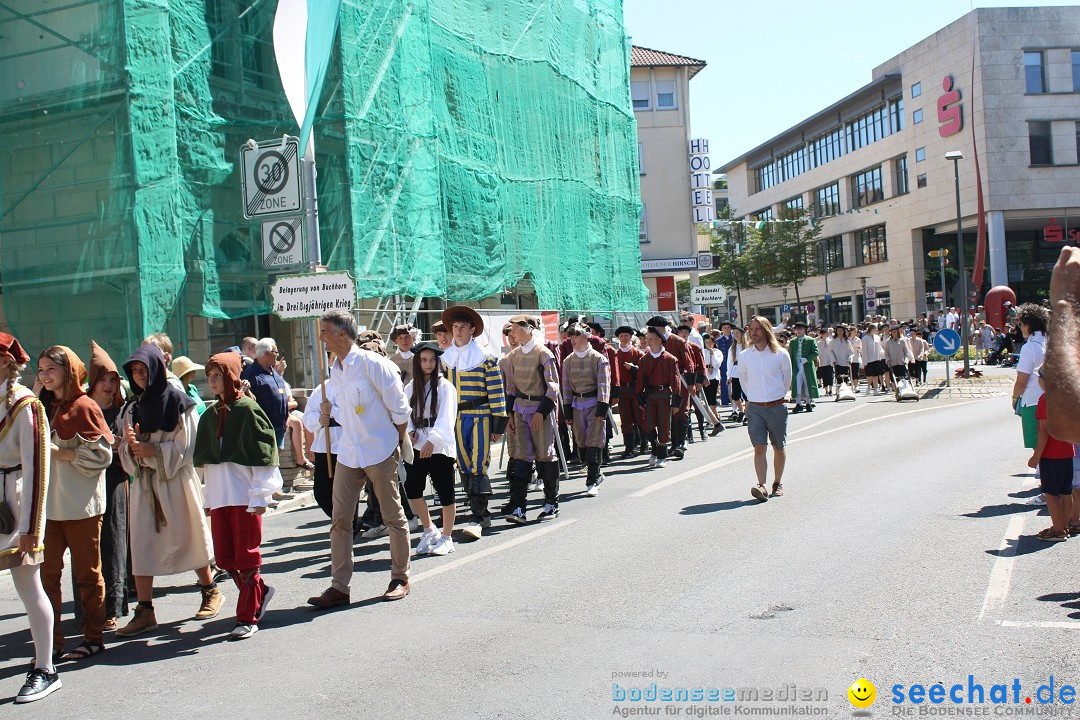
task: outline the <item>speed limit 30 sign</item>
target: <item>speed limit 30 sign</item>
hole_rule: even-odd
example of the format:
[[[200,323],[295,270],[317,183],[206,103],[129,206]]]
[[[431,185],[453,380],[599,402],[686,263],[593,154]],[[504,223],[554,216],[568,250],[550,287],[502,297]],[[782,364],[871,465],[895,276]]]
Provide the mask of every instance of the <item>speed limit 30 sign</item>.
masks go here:
[[[245,219],[296,213],[301,212],[301,179],[298,137],[288,136],[282,139],[259,142],[253,149],[250,143],[242,145],[240,154],[242,178],[242,189]]]

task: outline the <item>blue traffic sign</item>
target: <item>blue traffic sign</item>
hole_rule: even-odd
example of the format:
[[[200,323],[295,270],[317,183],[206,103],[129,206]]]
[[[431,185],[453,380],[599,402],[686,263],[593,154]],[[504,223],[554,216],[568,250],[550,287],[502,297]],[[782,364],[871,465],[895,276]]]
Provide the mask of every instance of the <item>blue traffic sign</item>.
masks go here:
[[[960,350],[961,344],[961,336],[953,329],[946,328],[938,331],[935,336],[933,342],[935,350],[941,355],[947,357],[954,355]]]
[[[791,310],[791,305],[787,303],[784,303],[781,307],[782,314],[783,313],[789,313]]]
[[[827,302],[831,301],[831,295],[830,293],[826,293],[824,296],[824,300]]]

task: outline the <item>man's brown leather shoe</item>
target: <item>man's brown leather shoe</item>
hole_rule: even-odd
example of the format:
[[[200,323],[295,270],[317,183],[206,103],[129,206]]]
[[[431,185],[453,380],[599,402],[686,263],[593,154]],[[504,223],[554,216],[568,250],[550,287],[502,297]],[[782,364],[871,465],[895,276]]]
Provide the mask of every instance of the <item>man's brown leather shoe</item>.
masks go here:
[[[343,605],[349,604],[350,600],[350,596],[335,589],[331,586],[320,595],[308,598],[308,603],[316,607],[326,609]]]
[[[382,596],[384,600],[397,600],[402,599],[410,592],[410,586],[407,582],[395,579],[390,582],[388,589]]]

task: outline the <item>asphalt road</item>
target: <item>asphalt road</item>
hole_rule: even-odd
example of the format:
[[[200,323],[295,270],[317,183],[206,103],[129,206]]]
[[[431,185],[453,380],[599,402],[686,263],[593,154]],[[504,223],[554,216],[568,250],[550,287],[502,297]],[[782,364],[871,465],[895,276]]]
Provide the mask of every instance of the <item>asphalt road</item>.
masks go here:
[[[260,633],[244,642],[223,641],[234,622],[227,613],[206,624],[188,620],[199,604],[191,575],[162,579],[156,602],[160,632],[111,645],[105,653],[82,665],[62,664],[63,690],[36,704],[0,710],[0,716],[56,718],[174,717],[179,718],[607,718],[631,709],[688,717],[797,706],[818,715],[849,716],[846,688],[861,676],[878,685],[874,716],[892,715],[891,688],[897,684],[968,683],[1022,683],[1021,703],[1053,674],[1056,684],[1080,682],[1074,638],[1080,627],[1080,594],[1075,575],[1080,539],[1051,546],[1031,536],[1048,523],[1045,513],[1024,504],[1036,487],[1007,397],[932,399],[901,405],[879,396],[844,404],[821,402],[816,413],[791,416],[786,496],[761,504],[749,498],[753,472],[746,432],[736,427],[707,442],[691,445],[685,460],[651,472],[637,463],[614,462],[598,498],[586,498],[582,475],[565,484],[561,518],[517,528],[496,520],[490,535],[444,558],[415,558],[412,595],[397,604],[375,600],[390,579],[387,539],[357,543],[352,607],[329,612],[312,612],[304,601],[328,586],[328,521],[317,507],[279,514],[266,519],[264,573],[278,590]],[[11,582],[0,579],[0,695],[9,698],[18,690],[32,647]],[[615,698],[652,685],[705,690],[702,702],[630,702]],[[762,698],[793,694],[809,691],[816,699],[793,703]],[[733,702],[707,701],[709,688],[724,697],[726,687],[743,696]]]

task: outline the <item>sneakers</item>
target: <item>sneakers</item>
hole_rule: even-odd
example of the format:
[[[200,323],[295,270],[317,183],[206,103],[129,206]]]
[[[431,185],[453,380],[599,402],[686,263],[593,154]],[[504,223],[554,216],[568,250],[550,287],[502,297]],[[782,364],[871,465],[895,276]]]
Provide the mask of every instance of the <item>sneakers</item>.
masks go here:
[[[650,455],[649,461],[648,462],[648,466],[652,468],[653,467],[657,467],[658,462],[658,458],[654,455]]]
[[[256,623],[262,622],[269,604],[275,593],[275,587],[266,584],[263,594],[263,598],[256,615]]]
[[[416,555],[425,555],[430,554],[433,547],[438,541],[442,534],[433,527],[425,530],[416,548]]]
[[[751,489],[751,493],[754,498],[762,502],[767,502],[769,498],[769,495],[764,485],[756,485]]]
[[[598,484],[588,484],[586,491],[586,495],[589,497],[596,497],[598,494]]]
[[[258,630],[258,626],[255,624],[237,624],[227,638],[232,641],[240,640],[249,638],[255,634]]]
[[[482,528],[480,524],[475,522],[473,522],[464,526],[461,531],[464,536],[473,540],[480,540],[482,533]]]
[[[802,413],[804,410],[804,408],[802,404],[797,404],[791,411],[792,414]]]
[[[15,704],[29,703],[43,698],[62,687],[58,673],[39,669],[35,669],[27,674],[27,679],[14,700]]]
[[[349,604],[350,600],[349,594],[339,591],[331,586],[320,595],[311,597],[307,600],[309,604],[318,608],[326,609]]]
[[[442,535],[431,550],[431,554],[437,556],[444,556],[454,552],[455,548],[452,540],[449,535]]]
[[[361,538],[366,539],[372,539],[389,535],[388,534],[388,529],[383,523],[363,531],[360,535]]]
[[[657,458],[655,463],[652,467],[659,468],[664,468],[666,465],[666,458]]]
[[[505,518],[508,522],[521,525],[527,523],[527,518],[523,509],[519,507],[515,507],[512,512],[506,515]]]
[[[153,607],[136,606],[134,610],[134,615],[131,621],[123,627],[116,630],[116,635],[122,637],[129,637],[158,629],[159,626],[156,620],[155,612]]]
[[[408,521],[408,528],[410,533],[418,531],[420,528],[420,522],[418,517],[415,516]]]
[[[558,517],[559,513],[559,509],[557,506],[547,502],[538,516],[538,520],[543,520]]]
[[[206,620],[211,619],[217,616],[224,599],[220,590],[215,585],[210,587],[200,587],[202,598],[199,610],[195,614],[194,618],[198,620]]]
[[[710,432],[710,436],[714,437],[716,436],[725,430],[725,428],[721,422],[717,422],[713,427]]]
[[[1042,506],[1046,505],[1046,501],[1043,495],[1041,493],[1034,496],[1029,499],[1026,504],[1030,506]]]

